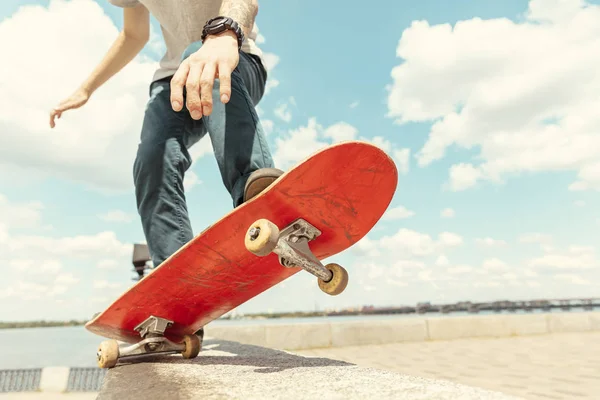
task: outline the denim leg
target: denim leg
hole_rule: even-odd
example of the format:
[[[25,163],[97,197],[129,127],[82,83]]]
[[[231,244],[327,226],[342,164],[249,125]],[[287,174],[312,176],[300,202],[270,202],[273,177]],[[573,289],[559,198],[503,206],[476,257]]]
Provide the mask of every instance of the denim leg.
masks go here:
[[[257,62],[248,54],[240,52],[239,62],[231,77],[231,94],[230,101],[224,105],[220,100],[220,86],[218,78],[214,81],[213,92],[213,109],[211,115],[202,117],[203,124],[210,136],[217,163],[225,186],[232,198],[234,208],[242,204],[244,188],[249,175],[257,169],[274,167],[272,156],[265,137],[264,131],[257,114],[255,108],[264,93],[266,74]],[[195,42],[184,52],[183,59],[199,49],[201,45]]]
[[[188,215],[183,185],[184,174],[191,165],[191,158],[188,150],[191,132],[189,128],[192,120],[187,113],[173,111],[170,104],[170,87],[168,82],[156,82],[151,85],[151,95],[146,108],[141,137],[133,169],[137,205],[148,246],[154,266],[157,266],[194,237]]]
[[[225,186],[232,198],[235,208],[242,203],[244,187],[249,175],[258,168],[273,167],[272,158],[255,107],[263,95],[266,76],[265,72],[251,56],[241,52],[238,67],[232,72],[232,91],[229,103],[225,105],[220,102],[219,81],[215,80],[213,92],[213,113],[195,122],[185,107],[181,112],[172,111],[170,100],[170,83],[166,80],[153,83],[144,118],[140,142],[133,168],[137,205],[147,243],[154,266],[159,265],[194,237],[189,219],[183,184],[184,176],[192,163],[188,149],[208,132],[210,136],[218,166]],[[196,42],[185,51],[184,58],[200,47]]]

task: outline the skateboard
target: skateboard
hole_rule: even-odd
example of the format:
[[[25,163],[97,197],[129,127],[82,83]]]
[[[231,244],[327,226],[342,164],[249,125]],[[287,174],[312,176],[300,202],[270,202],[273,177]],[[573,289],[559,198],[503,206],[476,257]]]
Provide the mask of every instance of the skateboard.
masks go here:
[[[378,147],[363,141],[348,141],[329,146],[315,153],[287,171],[257,196],[231,211],[193,239],[126,291],[102,312],[96,315],[85,326],[89,331],[109,339],[101,343],[96,354],[99,368],[113,368],[120,360],[159,353],[180,353],[185,359],[195,358],[201,350],[201,339],[194,333],[209,323],[302,270],[315,275],[319,289],[329,295],[339,295],[346,288],[349,278],[346,269],[335,263],[324,264],[320,261],[341,252],[353,245],[366,235],[378,221],[389,206],[397,187],[398,177],[396,166],[390,157]],[[119,341],[127,345],[120,348]]]

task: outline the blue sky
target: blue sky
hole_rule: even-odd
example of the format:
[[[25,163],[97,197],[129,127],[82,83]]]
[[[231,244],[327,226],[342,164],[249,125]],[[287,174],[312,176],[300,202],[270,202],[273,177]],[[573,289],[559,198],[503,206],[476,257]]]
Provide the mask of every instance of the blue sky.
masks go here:
[[[377,2],[377,8],[349,7],[347,1],[261,1],[257,23],[264,41],[260,43],[270,67],[269,90],[259,105],[260,116],[268,130],[268,140],[279,166],[286,169],[313,151],[344,136],[372,141],[390,153],[401,168],[398,190],[389,211],[366,239],[332,260],[348,267],[351,284],[344,294],[331,299],[320,292],[312,275],[300,274],[239,307],[239,312],[324,309],[356,306],[414,304],[420,301],[482,300],[591,296],[598,292],[600,155],[598,100],[600,57],[593,51],[600,29],[598,2],[562,1],[463,1]],[[164,49],[157,23],[153,23],[153,38],[140,57],[97,92],[84,108],[66,113],[53,131],[47,125],[47,111],[76,88],[98,62],[122,26],[122,11],[105,1],[8,1],[0,3],[0,50],[11,62],[0,80],[0,130],[0,267],[5,278],[0,287],[2,304],[19,306],[0,308],[0,320],[87,317],[102,309],[130,285],[131,243],[144,241],[133,193],[131,170],[150,78]],[[194,230],[199,232],[231,209],[207,139],[195,147],[187,197]]]

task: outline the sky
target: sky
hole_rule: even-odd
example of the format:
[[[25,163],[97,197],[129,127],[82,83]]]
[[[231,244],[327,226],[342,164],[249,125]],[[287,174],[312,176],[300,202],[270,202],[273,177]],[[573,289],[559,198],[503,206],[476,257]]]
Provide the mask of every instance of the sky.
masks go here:
[[[316,150],[341,140],[367,140],[391,154],[400,171],[397,191],[388,210],[371,232],[355,246],[324,261],[341,263],[349,272],[350,282],[345,292],[333,298],[321,292],[314,277],[304,271],[237,308],[240,313],[337,309],[349,307],[414,305],[425,301],[437,303],[597,296],[600,288],[600,113],[600,4],[575,0],[490,1],[424,0],[417,2],[382,0],[353,7],[343,0],[261,0],[257,21],[259,41],[269,72],[268,89],[257,108],[277,167],[286,170]],[[52,131],[48,123],[48,112],[78,86],[101,59],[122,27],[122,10],[105,1],[79,0],[26,1],[2,0],[0,10],[0,218],[0,320],[85,319],[102,310],[132,285],[131,244],[145,242],[135,204],[132,171],[150,80],[165,49],[157,20],[153,20],[151,39],[139,56],[92,96],[83,108],[65,113]],[[222,184],[208,136],[190,150],[194,160],[185,182],[192,225],[196,234],[231,210],[231,199]]]

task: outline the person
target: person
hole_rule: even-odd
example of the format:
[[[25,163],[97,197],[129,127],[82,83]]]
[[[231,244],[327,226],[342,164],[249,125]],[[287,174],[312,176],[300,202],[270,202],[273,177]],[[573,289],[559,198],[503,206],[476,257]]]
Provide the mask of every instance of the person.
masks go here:
[[[258,11],[257,0],[179,0],[175,2],[160,0],[108,0],[114,5],[123,8],[124,22],[122,31],[101,62],[84,83],[70,96],[50,112],[50,125],[53,129],[63,112],[83,106],[94,92],[133,59],[149,41],[150,13],[160,24],[166,47],[166,52],[150,84],[150,93],[141,130],[141,137],[133,167],[136,201],[152,262],[155,268],[193,238],[183,185],[184,175],[191,165],[190,148],[208,133],[224,185],[230,194],[235,208],[256,196],[284,173],[275,167],[255,107],[263,96],[267,77],[261,51],[256,43],[257,31],[254,21]]]

